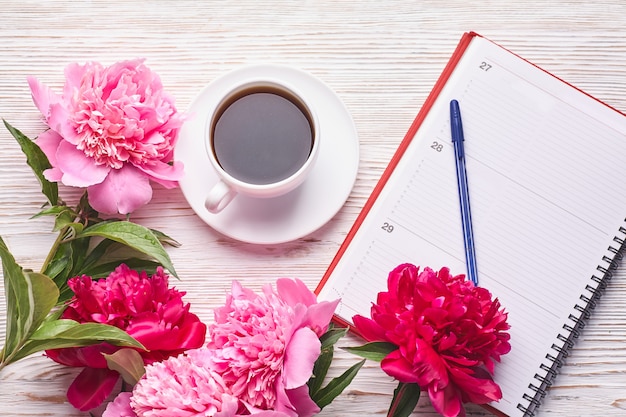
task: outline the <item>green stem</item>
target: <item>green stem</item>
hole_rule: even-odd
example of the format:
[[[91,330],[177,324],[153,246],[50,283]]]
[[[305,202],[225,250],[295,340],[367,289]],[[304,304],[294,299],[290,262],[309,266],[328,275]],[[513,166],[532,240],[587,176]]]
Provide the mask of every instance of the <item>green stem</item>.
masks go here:
[[[59,248],[61,244],[65,242],[65,238],[68,232],[69,226],[65,226],[59,233],[48,254],[42,265],[41,269],[41,273],[44,274]]]

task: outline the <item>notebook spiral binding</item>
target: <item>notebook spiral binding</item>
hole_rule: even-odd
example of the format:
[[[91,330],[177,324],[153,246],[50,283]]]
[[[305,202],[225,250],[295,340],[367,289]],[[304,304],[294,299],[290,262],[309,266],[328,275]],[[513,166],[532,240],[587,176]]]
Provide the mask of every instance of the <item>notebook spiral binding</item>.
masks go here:
[[[564,361],[580,334],[602,294],[612,277],[613,273],[620,263],[626,250],[626,227],[622,226],[619,231],[622,237],[614,236],[613,241],[616,245],[607,247],[607,255],[603,256],[601,265],[597,266],[598,275],[594,275],[590,278],[597,286],[587,285],[584,293],[580,295],[580,302],[574,306],[575,313],[569,315],[569,322],[563,325],[564,332],[558,334],[555,343],[551,346],[552,352],[545,355],[546,362],[540,364],[540,371],[533,376],[537,384],[532,383],[528,385],[528,391],[523,395],[522,400],[516,407],[523,412],[523,417],[532,417],[541,403]]]

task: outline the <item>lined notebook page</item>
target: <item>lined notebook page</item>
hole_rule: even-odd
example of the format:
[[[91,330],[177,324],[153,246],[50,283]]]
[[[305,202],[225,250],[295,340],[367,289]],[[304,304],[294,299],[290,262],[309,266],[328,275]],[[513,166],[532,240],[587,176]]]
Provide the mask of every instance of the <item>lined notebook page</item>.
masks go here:
[[[495,380],[501,385],[504,398],[492,406],[511,416],[524,415],[518,408],[530,383],[537,384],[534,375],[546,376],[539,366],[546,361],[546,354],[555,355],[552,344],[563,345],[556,336],[581,313],[574,307],[598,285],[591,277],[599,274],[597,266],[609,266],[602,258],[614,256],[607,248],[616,246],[615,239],[626,215],[626,117],[481,37],[474,37],[385,186],[319,293],[319,299],[342,299],[336,315],[349,322],[354,314],[369,315],[370,306],[379,291],[385,290],[387,275],[398,264],[407,262],[436,269],[446,266],[455,274],[466,273],[463,239],[449,120],[449,103],[452,98],[459,100],[464,127],[468,177],[477,259],[479,283],[498,297],[509,314],[512,350],[496,368]]]

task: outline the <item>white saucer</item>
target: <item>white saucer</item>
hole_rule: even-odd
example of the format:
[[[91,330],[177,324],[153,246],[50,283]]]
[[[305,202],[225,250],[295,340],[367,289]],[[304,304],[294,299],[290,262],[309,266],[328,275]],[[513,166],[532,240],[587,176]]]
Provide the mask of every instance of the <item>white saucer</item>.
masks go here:
[[[338,96],[320,80],[310,74],[294,68],[280,65],[251,65],[230,72],[215,80],[203,89],[192,103],[188,113],[192,116],[181,128],[175,151],[175,159],[184,162],[185,175],[179,182],[184,195],[191,207],[200,218],[220,233],[241,241],[260,244],[276,244],[291,241],[312,233],[331,219],[344,204],[352,189],[357,174],[359,159],[359,146],[357,133],[351,116]],[[238,79],[252,75],[261,77],[265,74],[280,78],[296,86],[314,105],[319,119],[321,140],[318,158],[309,176],[301,186],[286,195],[270,199],[255,198],[239,195],[220,213],[212,214],[205,208],[204,203],[208,191],[218,179],[208,159],[204,142],[205,119],[215,107],[220,96],[230,88]]]

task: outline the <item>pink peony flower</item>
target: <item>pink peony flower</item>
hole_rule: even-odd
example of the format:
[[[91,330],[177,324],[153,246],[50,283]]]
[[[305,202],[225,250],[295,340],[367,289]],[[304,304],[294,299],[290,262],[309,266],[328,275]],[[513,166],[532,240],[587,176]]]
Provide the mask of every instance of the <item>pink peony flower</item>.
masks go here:
[[[237,399],[229,393],[228,388],[219,374],[215,371],[211,365],[212,352],[205,348],[192,350],[183,355],[172,357],[162,362],[158,362],[146,367],[146,373],[134,388],[130,403],[131,407],[138,417],[149,416],[153,417],[202,416],[224,416],[233,417],[238,415],[239,403]]]
[[[58,95],[32,76],[28,80],[34,103],[41,112],[50,129],[40,135],[36,142],[49,159],[52,168],[44,172],[45,177],[52,182],[61,182],[67,186],[87,187],[89,203],[98,212],[111,214],[116,213],[127,214],[150,201],[152,194],[150,179],[169,188],[175,187],[183,172],[181,163],[172,161],[172,153],[183,118],[178,114],[172,97],[165,93],[159,77],[143,64],[143,59],[119,62],[107,68],[96,62],[89,62],[84,65],[70,64],[65,71],[66,79],[62,96]]]
[[[452,276],[447,268],[442,268],[438,273],[427,267],[421,273],[418,267],[410,264],[403,264],[395,268],[388,276],[388,292],[379,292],[376,304],[371,308],[371,319],[358,315],[353,318],[356,329],[368,340],[390,342],[399,347],[380,362],[382,369],[391,376],[404,383],[416,383],[423,389],[427,390],[435,411],[447,417],[466,415],[461,403],[468,402],[482,404],[498,400],[503,396],[500,389],[491,376],[494,370],[494,362],[510,351],[507,316],[497,299],[492,300],[490,292],[484,288],[476,287],[462,275]]]
[[[136,384],[129,402],[129,406],[133,412],[132,417],[188,417],[192,416],[205,417],[237,417],[251,414],[232,393],[222,377],[216,370],[213,361],[214,352],[206,348],[191,350],[182,355],[146,366],[146,375]],[[287,417],[285,413],[263,411],[256,417]],[[116,414],[109,417],[118,417]]]
[[[75,294],[61,317],[82,322],[94,322],[108,324],[123,329],[146,347],[147,351],[140,352],[146,365],[176,355],[188,349],[200,347],[205,341],[206,327],[195,314],[189,313],[189,304],[184,304],[182,298],[184,293],[168,287],[168,276],[160,266],[151,278],[145,272],[139,273],[122,264],[106,278],[95,281],[90,277],[84,276],[71,278],[67,283]],[[118,350],[118,347],[105,343],[84,347],[49,350],[45,353],[55,361],[65,365],[85,368],[69,387],[68,398],[71,404],[83,411],[96,407],[110,394],[119,377],[118,373],[108,369],[102,353],[111,354]]]
[[[338,302],[317,302],[316,297],[301,280],[277,279],[277,292],[270,286],[265,286],[259,295],[235,282],[232,286],[232,294],[228,295],[225,305],[215,310],[215,323],[209,327],[210,341],[206,347],[215,352],[212,361],[215,371],[220,375],[231,394],[242,401],[253,415],[266,409],[276,411],[291,417],[309,417],[321,411],[309,396],[307,382],[312,375],[313,366],[320,354],[320,337],[327,329]]]

